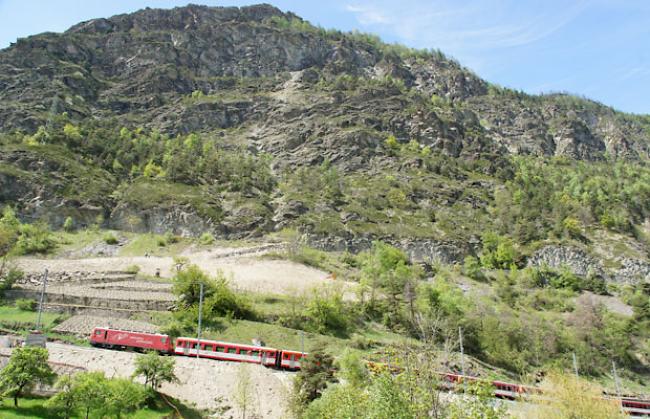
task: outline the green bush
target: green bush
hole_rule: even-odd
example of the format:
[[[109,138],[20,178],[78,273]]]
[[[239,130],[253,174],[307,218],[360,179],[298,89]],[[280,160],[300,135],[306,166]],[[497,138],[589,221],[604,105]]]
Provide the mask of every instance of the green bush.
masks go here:
[[[468,256],[464,259],[463,270],[463,274],[472,279],[479,281],[485,281],[486,277],[484,273],[481,268],[481,265],[477,258],[472,256]]]
[[[257,317],[249,300],[233,291],[223,273],[218,272],[216,279],[208,276],[195,265],[189,265],[183,269],[174,277],[172,290],[178,297],[182,309],[193,316],[198,304],[200,296],[200,283],[204,288],[204,312],[216,316],[253,320]]]
[[[212,233],[208,232],[206,232],[201,235],[199,239],[199,243],[202,245],[210,245],[214,244],[216,240]]]
[[[37,309],[38,305],[37,301],[32,299],[21,299],[23,298],[15,300],[15,304],[16,308],[17,308],[24,311],[34,311]]]
[[[46,253],[55,247],[55,243],[52,238],[50,233],[46,226],[41,224],[21,224],[19,228],[19,233],[18,238],[14,247],[14,252],[19,255],[25,255],[39,253]]]
[[[103,237],[104,242],[109,245],[115,245],[119,242],[116,236],[112,233],[106,233]]]
[[[134,265],[136,264],[128,266],[125,270],[125,272],[132,274],[136,274],[140,272],[141,268],[139,265]]]
[[[489,269],[508,269],[516,262],[517,254],[512,241],[508,237],[500,236],[492,232],[487,232],[482,235],[483,248],[480,259],[483,266]]]
[[[174,244],[179,242],[180,240],[179,236],[178,236],[172,233],[174,232],[168,231],[164,234],[164,241],[168,244]]]
[[[64,222],[63,227],[64,231],[68,232],[72,232],[74,229],[74,223],[72,217],[67,217]]]
[[[312,297],[308,300],[305,312],[305,316],[308,320],[306,327],[307,329],[316,333],[346,336],[351,327],[350,313],[347,309],[343,300],[343,295],[340,291],[330,288],[322,288],[314,291]]]
[[[0,279],[0,298],[3,292],[12,288],[14,284],[24,278],[24,273],[20,268],[10,267],[6,272]]]

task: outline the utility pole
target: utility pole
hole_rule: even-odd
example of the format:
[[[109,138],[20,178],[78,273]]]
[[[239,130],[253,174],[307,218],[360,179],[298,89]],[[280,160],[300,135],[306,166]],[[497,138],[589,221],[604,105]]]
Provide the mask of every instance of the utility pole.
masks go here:
[[[199,310],[198,321],[197,342],[197,359],[199,359],[200,351],[201,328],[202,320],[202,309],[204,294],[204,284],[200,282],[200,291]]]
[[[301,353],[304,357],[304,331],[302,330],[300,330],[301,340]]]
[[[620,399],[621,396],[621,393],[619,380],[615,364],[615,363],[612,359],[612,370],[615,382],[616,387],[617,395]]]
[[[43,284],[40,297],[39,305],[39,309],[36,327],[36,330],[41,330],[41,326],[42,314],[44,299],[45,293],[48,277],[48,271],[49,270],[45,269],[43,279]]]
[[[623,409],[623,405],[622,403],[620,385],[618,376],[614,360],[612,360],[612,370],[615,382],[617,394],[619,400],[618,401],[620,404],[622,414],[623,413],[625,413]]]
[[[572,354],[573,363],[574,371],[574,372],[577,378],[579,377],[577,361],[576,356],[574,351]]]
[[[461,375],[463,376],[463,380],[464,388],[466,388],[465,372],[464,351],[463,342],[462,329],[463,328],[459,327],[459,340],[461,355]]]

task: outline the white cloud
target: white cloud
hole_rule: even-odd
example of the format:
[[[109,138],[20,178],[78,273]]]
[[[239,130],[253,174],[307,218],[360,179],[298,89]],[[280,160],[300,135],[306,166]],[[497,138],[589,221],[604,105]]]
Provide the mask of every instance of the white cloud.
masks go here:
[[[346,10],[353,13],[357,15],[357,19],[361,25],[383,24],[387,24],[391,22],[381,11],[368,7],[352,5],[347,5]]]
[[[486,51],[523,46],[539,41],[552,35],[572,22],[587,6],[586,0],[578,1],[569,6],[555,7],[552,1],[535,6],[528,5],[522,7],[522,2],[515,0],[471,0],[463,2],[448,0],[403,0],[399,2],[387,0],[362,0],[346,6],[346,10],[354,14],[358,22],[370,30],[380,30],[392,32],[401,41],[418,48],[439,48],[470,65],[483,62]]]

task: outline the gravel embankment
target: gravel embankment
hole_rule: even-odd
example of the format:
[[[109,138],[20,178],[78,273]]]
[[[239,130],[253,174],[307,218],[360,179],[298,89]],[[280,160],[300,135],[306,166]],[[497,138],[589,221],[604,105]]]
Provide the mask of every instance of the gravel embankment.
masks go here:
[[[175,373],[179,379],[179,383],[171,384],[167,383],[162,386],[161,391],[203,409],[214,409],[220,406],[231,406],[225,417],[239,418],[241,414],[236,406],[234,394],[241,368],[248,368],[251,379],[251,392],[254,396],[247,413],[252,418],[256,412],[260,417],[272,419],[288,417],[285,412],[286,401],[294,374],[268,369],[262,366],[183,357],[175,357],[176,363]],[[62,344],[48,343],[51,361],[81,366],[93,371],[104,371],[107,376],[130,377],[134,370],[134,359],[140,355],[135,353],[92,348],[85,348]]]
[[[251,255],[234,255],[223,249],[216,249],[212,251],[199,251],[182,255],[211,275],[221,271],[228,277],[235,288],[246,291],[281,294],[291,294],[302,293],[320,285],[336,283],[348,289],[353,288],[353,284],[331,279],[328,272],[283,260],[263,260]],[[46,268],[51,272],[90,272],[94,273],[124,271],[134,265],[140,266],[140,272],[147,275],[154,275],[158,270],[163,278],[170,278],[174,276],[175,270],[172,257],[107,257],[105,258],[71,259],[45,259],[19,258],[16,263],[27,273],[42,273]]]

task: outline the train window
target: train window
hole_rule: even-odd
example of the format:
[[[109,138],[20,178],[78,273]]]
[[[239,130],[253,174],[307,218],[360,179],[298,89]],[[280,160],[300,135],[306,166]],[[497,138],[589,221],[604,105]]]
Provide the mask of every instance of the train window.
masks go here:
[[[231,348],[233,347],[229,348],[228,349],[228,353],[231,354],[236,354],[237,352],[237,348]]]
[[[161,339],[161,343],[164,343],[162,344],[166,343],[167,339],[166,337],[162,337]]]
[[[192,349],[196,349],[197,347],[197,343],[192,343],[191,346]]]
[[[98,336],[100,336],[102,333],[102,331],[100,330],[98,330],[94,333]]]
[[[256,350],[252,350],[254,351],[250,351],[250,355],[253,356],[257,357],[258,355],[259,357],[260,352]]]

